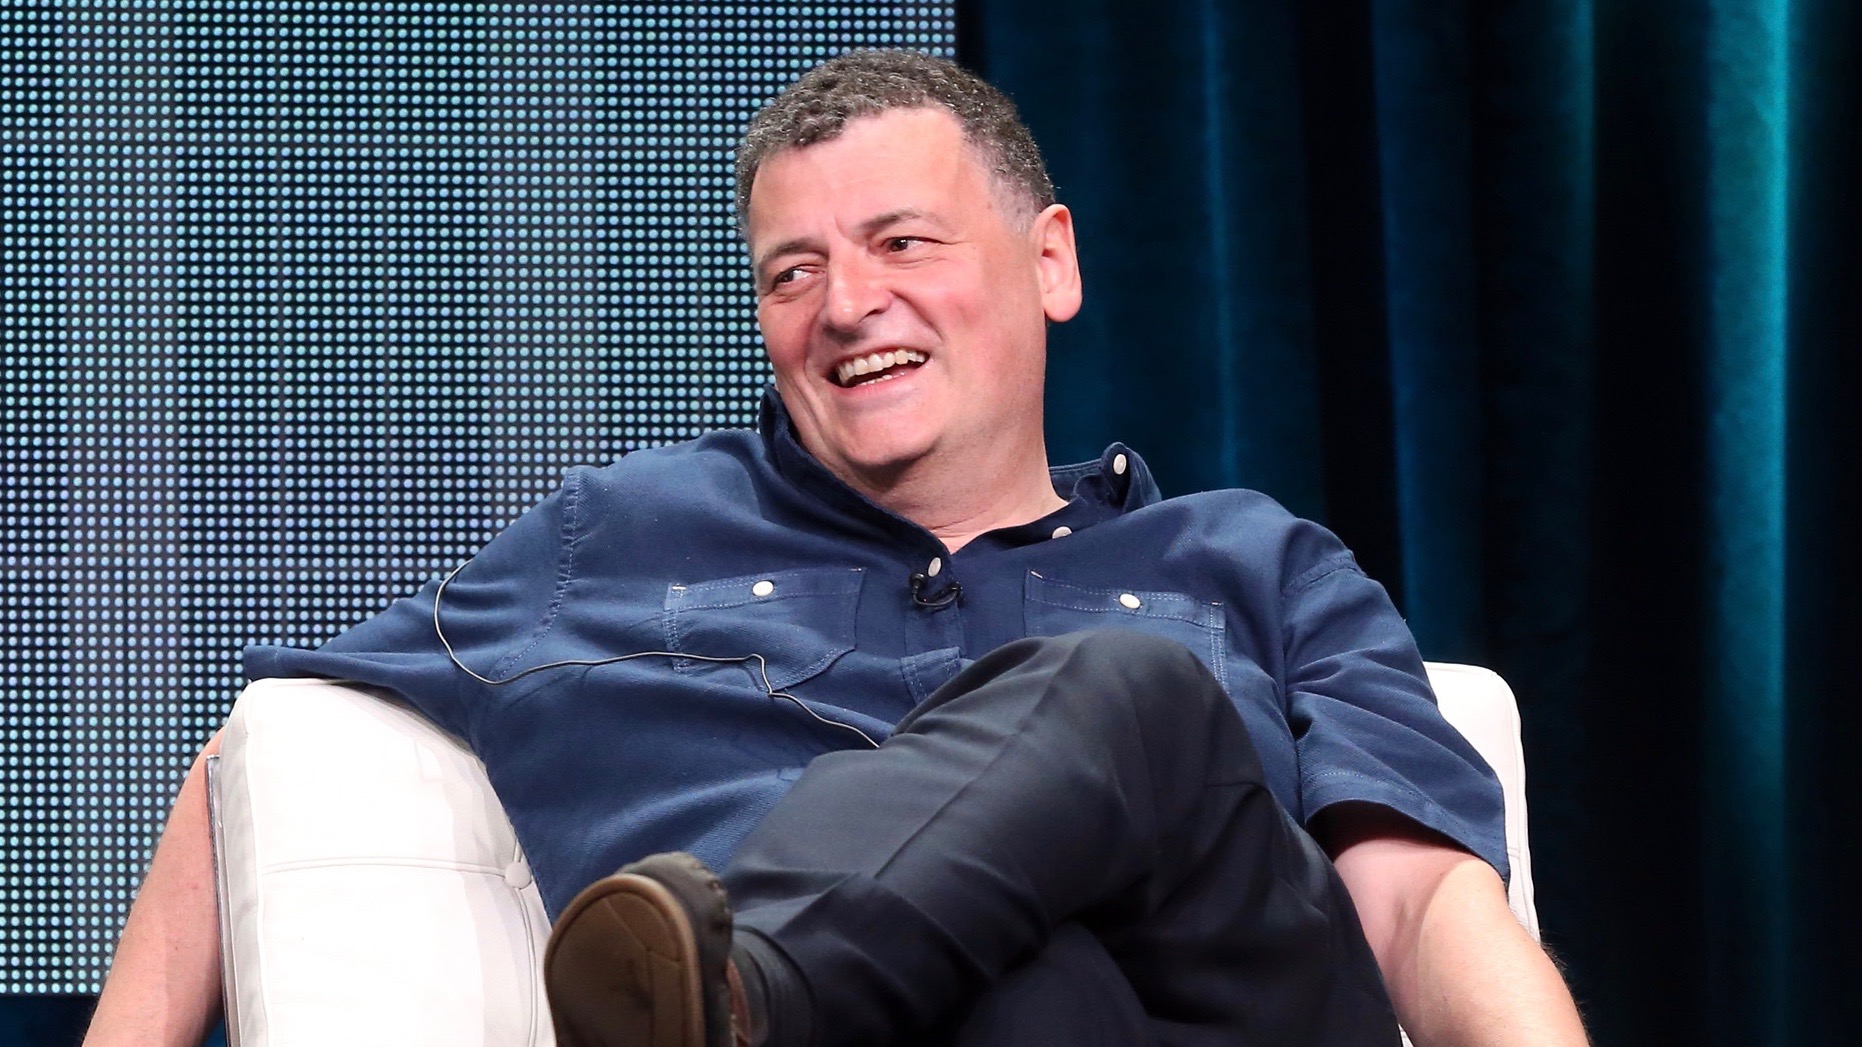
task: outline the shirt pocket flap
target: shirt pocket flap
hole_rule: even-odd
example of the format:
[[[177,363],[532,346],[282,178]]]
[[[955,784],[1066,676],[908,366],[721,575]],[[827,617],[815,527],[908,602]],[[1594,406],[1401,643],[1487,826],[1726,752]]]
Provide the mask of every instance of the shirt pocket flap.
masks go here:
[[[1226,686],[1227,679],[1222,606],[1176,592],[1075,585],[1050,579],[1030,570],[1025,581],[1025,625],[1029,636],[1050,636],[1090,629],[1119,628],[1152,634],[1182,643],[1211,669]]]
[[[821,673],[855,646],[855,623],[864,572],[856,567],[778,571],[693,583],[676,583],[668,587],[664,612],[668,650],[682,656],[673,665],[680,672],[700,672],[715,665],[705,658],[742,665],[759,690],[766,670],[769,689],[782,690]]]

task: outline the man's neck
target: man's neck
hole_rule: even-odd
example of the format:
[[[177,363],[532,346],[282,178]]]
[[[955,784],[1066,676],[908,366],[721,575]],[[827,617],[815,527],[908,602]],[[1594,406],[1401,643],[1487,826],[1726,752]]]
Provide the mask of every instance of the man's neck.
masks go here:
[[[888,478],[848,478],[849,483],[880,506],[927,529],[954,553],[976,537],[993,530],[1032,522],[1066,505],[1053,488],[1044,447],[1037,447],[1033,454],[1007,456],[1012,463],[973,464],[968,467],[937,467],[940,463],[926,463]]]

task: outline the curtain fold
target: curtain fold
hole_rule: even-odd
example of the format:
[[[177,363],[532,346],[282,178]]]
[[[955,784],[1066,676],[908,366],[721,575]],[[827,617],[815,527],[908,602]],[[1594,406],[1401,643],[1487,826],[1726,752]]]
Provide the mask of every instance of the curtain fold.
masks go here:
[[[1862,12],[1854,3],[1797,1],[1790,7],[1787,93],[1790,101],[1785,318],[1788,351],[1784,451],[1785,578],[1783,675],[1787,861],[1794,872],[1786,914],[1785,1015],[1788,1043],[1841,1039],[1837,1017],[1858,1025],[1851,953],[1855,928],[1862,927],[1862,897],[1854,888],[1855,870],[1862,867],[1862,817],[1857,754],[1862,752],[1861,688],[1846,670],[1844,655],[1854,644],[1858,585],[1862,583],[1862,556],[1857,540],[1862,513],[1862,433],[1852,402],[1862,386],[1862,101]]]
[[[1486,492],[1485,472],[1465,470],[1460,459],[1481,460],[1487,425],[1486,412],[1474,409],[1484,370],[1478,339],[1478,253],[1475,241],[1474,150],[1466,5],[1414,0],[1390,0],[1372,7],[1375,124],[1385,265],[1385,304],[1392,384],[1392,421],[1395,443],[1397,531],[1401,537],[1402,586],[1420,642],[1455,659],[1475,650],[1482,616],[1480,577],[1454,565],[1484,562],[1481,508]]]
[[[1256,487],[1335,528],[1400,602],[1428,657],[1493,665],[1519,692],[1526,736],[1542,918],[1600,1042],[1838,1043],[1862,1016],[1844,986],[1862,782],[1862,718],[1839,660],[1857,586],[1857,356],[1862,347],[1862,231],[1858,14],[1842,0],[1662,0],[1615,6],[1580,0],[1133,5],[972,0],[959,4],[959,55],[1017,99],[1078,219],[1087,299],[1079,321],[1055,330],[1050,369],[1051,453],[1082,458],[1116,437],[1142,449],[1169,493],[1234,484]]]
[[[1784,840],[1784,566],[1788,236],[1790,78],[1787,0],[1715,0],[1704,14],[1705,216],[1706,256],[1700,274],[1703,281],[1706,502],[1702,524],[1706,547],[1707,614],[1702,803],[1705,895],[1718,903],[1721,930],[1707,952],[1707,1012],[1748,1042],[1784,1043],[1786,910],[1793,887]]]

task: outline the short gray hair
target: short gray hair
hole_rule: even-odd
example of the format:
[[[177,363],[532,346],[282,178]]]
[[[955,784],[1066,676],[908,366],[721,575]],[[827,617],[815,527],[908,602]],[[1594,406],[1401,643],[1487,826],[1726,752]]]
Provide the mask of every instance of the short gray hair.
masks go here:
[[[736,152],[736,209],[740,229],[746,227],[750,190],[762,162],[781,149],[806,146],[836,138],[853,119],[896,110],[939,107],[957,119],[967,142],[985,163],[1003,197],[1010,220],[1025,222],[1055,201],[1055,191],[1038,148],[1012,102],[999,90],[953,62],[910,50],[862,50],[848,51],[812,69],[763,108],[749,122]]]

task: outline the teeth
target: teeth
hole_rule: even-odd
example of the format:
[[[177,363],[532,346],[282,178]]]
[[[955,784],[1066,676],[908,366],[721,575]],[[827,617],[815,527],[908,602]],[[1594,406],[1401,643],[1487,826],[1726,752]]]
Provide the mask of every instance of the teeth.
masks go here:
[[[839,384],[846,385],[855,377],[878,372],[902,365],[923,363],[927,358],[924,354],[909,350],[872,353],[843,362],[837,369],[836,377]]]

